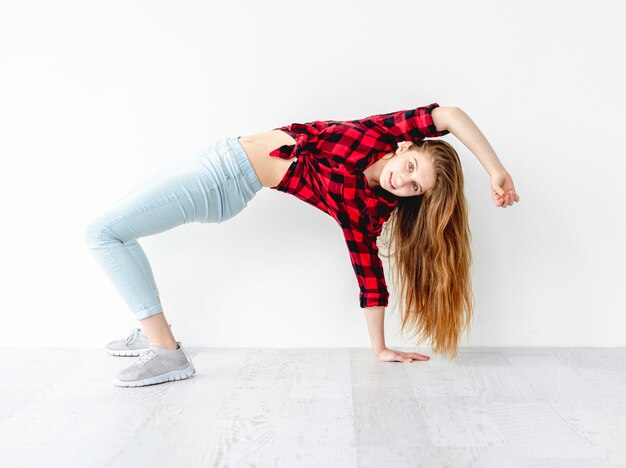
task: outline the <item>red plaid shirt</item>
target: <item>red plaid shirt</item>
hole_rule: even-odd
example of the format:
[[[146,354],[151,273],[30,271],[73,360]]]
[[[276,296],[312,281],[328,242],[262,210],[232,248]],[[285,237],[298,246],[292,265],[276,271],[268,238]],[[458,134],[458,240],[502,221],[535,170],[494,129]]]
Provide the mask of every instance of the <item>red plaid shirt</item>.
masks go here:
[[[437,131],[432,119],[431,111],[439,104],[433,103],[428,106],[371,116],[356,120],[340,121],[315,121],[302,124],[298,123],[275,128],[290,134],[297,142],[292,145],[284,145],[272,151],[269,155],[286,159],[296,158],[281,181],[273,189],[292,194],[298,198],[330,215],[340,224],[360,290],[359,297],[360,307],[387,306],[389,296],[376,241],[382,230],[383,224],[389,217],[397,204],[397,197],[379,185],[371,189],[363,172],[369,166],[397,147],[397,143],[404,141],[415,141],[449,134],[447,130]]]

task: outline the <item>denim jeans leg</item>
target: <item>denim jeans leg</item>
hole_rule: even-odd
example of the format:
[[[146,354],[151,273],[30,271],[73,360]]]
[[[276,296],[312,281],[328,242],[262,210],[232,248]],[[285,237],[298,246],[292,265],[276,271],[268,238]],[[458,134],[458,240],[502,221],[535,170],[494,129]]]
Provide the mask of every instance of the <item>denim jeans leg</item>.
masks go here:
[[[106,212],[89,223],[85,233],[87,245],[98,263],[137,319],[141,320],[164,311],[157,297],[159,293],[150,264],[137,239],[162,232],[190,222],[219,223],[231,218],[241,211],[260,189],[261,185],[237,140],[231,137],[218,140],[206,151],[185,161],[148,183],[141,185],[118,201]]]

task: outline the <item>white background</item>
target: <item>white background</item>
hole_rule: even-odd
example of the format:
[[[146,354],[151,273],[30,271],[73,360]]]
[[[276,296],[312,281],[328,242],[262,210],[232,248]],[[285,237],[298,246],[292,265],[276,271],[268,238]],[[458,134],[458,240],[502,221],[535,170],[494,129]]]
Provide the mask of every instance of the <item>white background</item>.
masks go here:
[[[472,233],[475,318],[469,339],[463,336],[462,346],[622,346],[626,344],[624,213],[625,82],[626,6],[623,2],[433,2],[327,1],[317,2],[9,1],[0,2],[0,81],[1,309],[0,346],[57,346],[98,347],[139,325],[89,253],[83,237],[87,223],[138,184],[222,137],[254,134],[294,122],[353,119],[431,104],[461,107],[482,130],[513,177],[521,202],[503,210],[492,204],[488,176],[474,155],[451,134],[442,138],[455,146],[463,162]],[[288,194],[263,188],[239,215],[221,224],[191,224],[139,240],[151,262],[168,320],[177,339],[187,346],[252,347],[322,347],[369,346],[366,322],[358,301],[358,287],[339,225],[329,216]],[[386,323],[387,346],[410,346],[399,335],[399,309],[392,312],[396,288],[388,280],[391,296]]]

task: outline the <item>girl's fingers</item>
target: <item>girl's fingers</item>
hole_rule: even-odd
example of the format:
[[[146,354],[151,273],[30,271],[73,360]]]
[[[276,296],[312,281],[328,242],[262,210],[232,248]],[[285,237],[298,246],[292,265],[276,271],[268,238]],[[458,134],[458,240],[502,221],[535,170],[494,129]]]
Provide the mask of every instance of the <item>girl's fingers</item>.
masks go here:
[[[429,358],[428,356],[422,355],[418,353],[403,353],[401,357],[405,359],[416,360],[428,360]]]

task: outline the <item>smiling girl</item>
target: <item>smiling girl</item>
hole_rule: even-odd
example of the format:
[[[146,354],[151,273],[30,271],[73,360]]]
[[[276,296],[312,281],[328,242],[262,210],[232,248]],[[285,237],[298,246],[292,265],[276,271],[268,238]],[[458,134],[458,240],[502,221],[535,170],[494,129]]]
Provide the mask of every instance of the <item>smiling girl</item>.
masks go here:
[[[452,134],[476,156],[488,173],[492,200],[497,207],[506,208],[519,200],[511,177],[473,121],[460,108],[431,105],[351,120],[320,120],[283,126],[255,135],[219,138],[205,150],[166,174],[135,189],[88,225],[85,235],[90,250],[143,328],[135,328],[126,339],[110,342],[106,347],[112,355],[140,356],[132,365],[118,373],[113,384],[133,387],[185,379],[196,373],[190,358],[175,338],[165,317],[151,267],[137,239],[192,222],[221,223],[238,214],[263,186],[290,194],[330,215],[340,226],[359,287],[359,306],[364,310],[374,357],[382,361],[428,360],[426,355],[389,349],[384,342],[384,312],[390,298],[376,242],[384,230],[393,263],[389,267],[396,281],[403,331],[410,330],[413,336],[430,340],[433,351],[456,357],[461,333],[471,323],[472,309],[470,232],[461,163],[453,146],[442,140],[427,139]],[[316,290],[302,293],[321,294]]]

